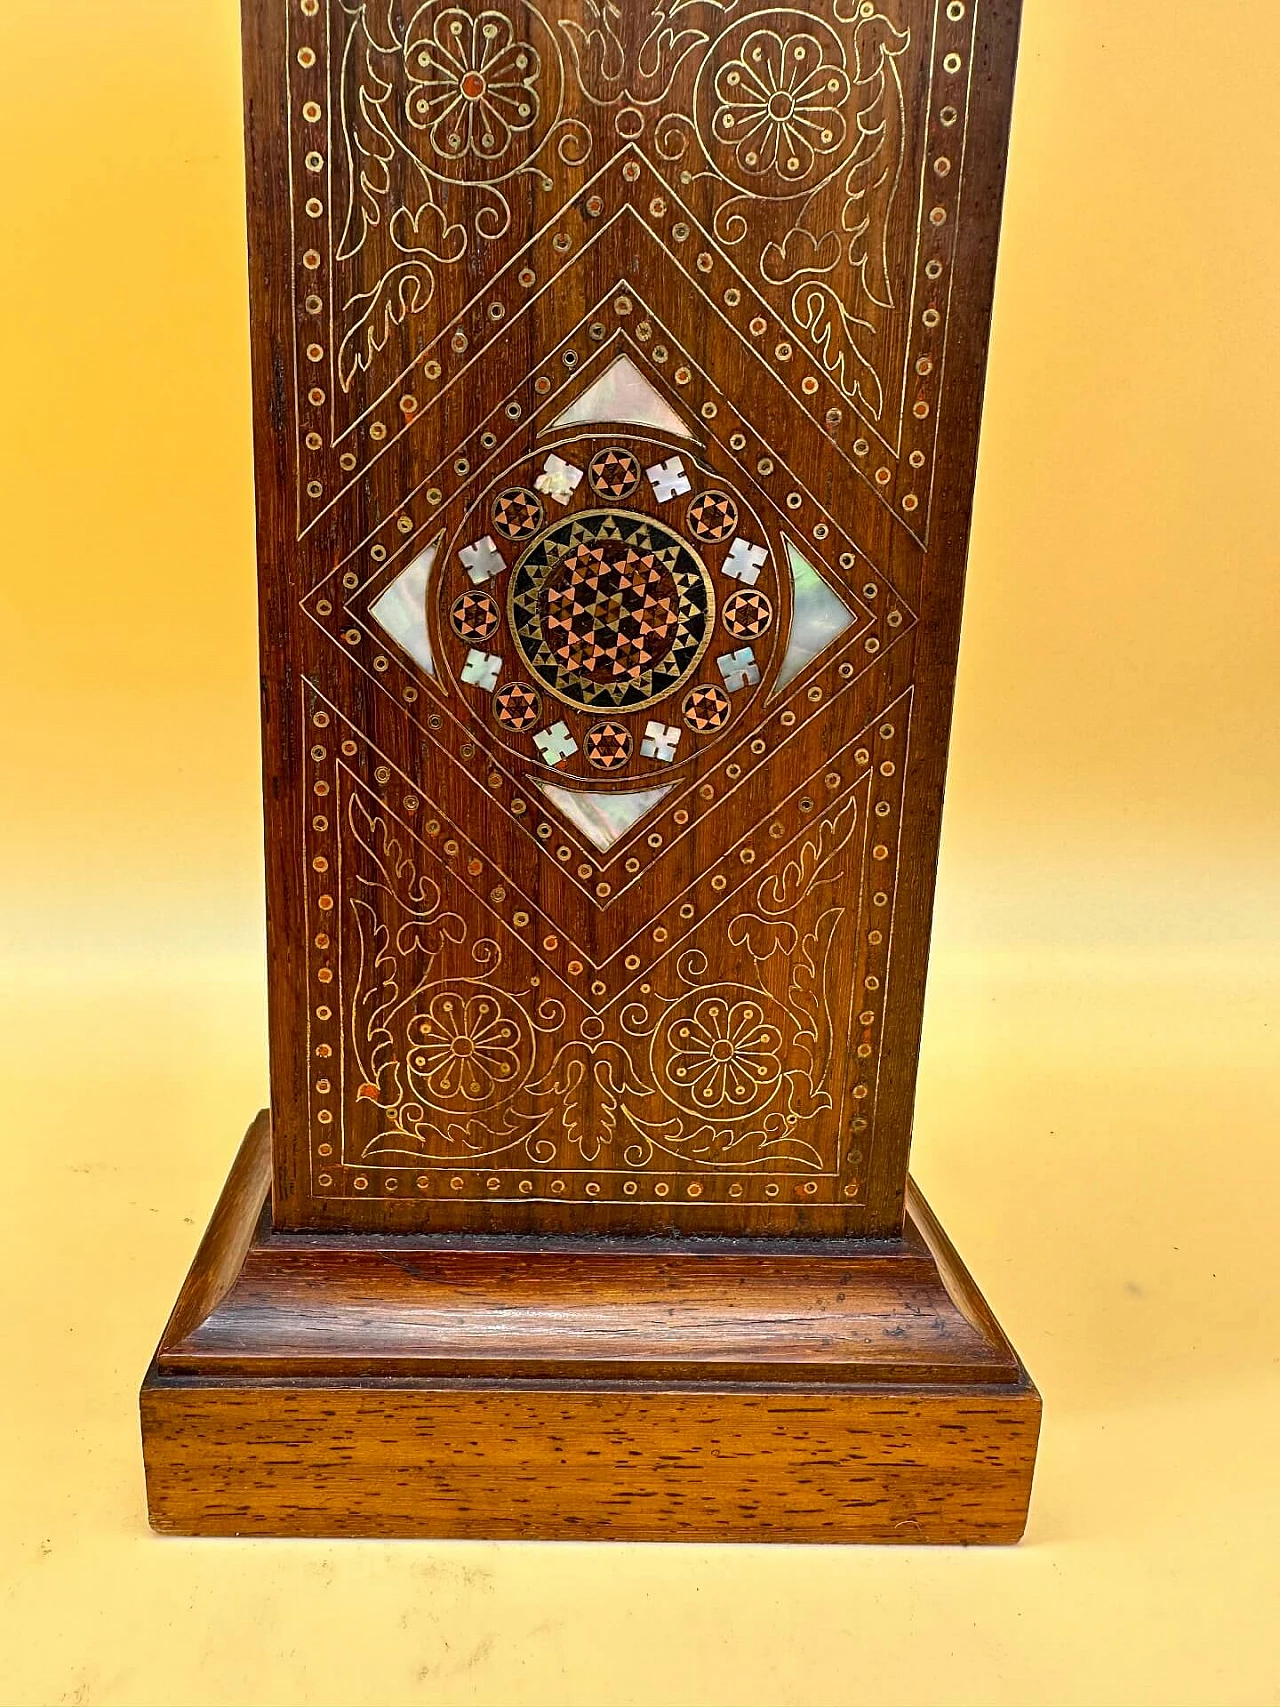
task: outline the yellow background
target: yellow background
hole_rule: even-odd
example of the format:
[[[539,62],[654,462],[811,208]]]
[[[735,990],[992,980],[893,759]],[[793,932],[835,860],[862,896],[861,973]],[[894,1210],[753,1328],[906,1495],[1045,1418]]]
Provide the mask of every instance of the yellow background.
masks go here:
[[[1276,1704],[1277,1654],[1277,872],[1277,276],[1275,124],[1280,12],[1273,0],[1027,0],[918,1117],[915,1171],[1044,1389],[1047,1416],[1028,1540],[1012,1552],[158,1542],[145,1529],[134,1391],[240,1134],[265,1087],[255,633],[237,27],[235,0],[0,0],[0,357],[3,589],[4,1174],[0,1309],[7,1393],[0,1414],[0,1702],[463,1703]]]

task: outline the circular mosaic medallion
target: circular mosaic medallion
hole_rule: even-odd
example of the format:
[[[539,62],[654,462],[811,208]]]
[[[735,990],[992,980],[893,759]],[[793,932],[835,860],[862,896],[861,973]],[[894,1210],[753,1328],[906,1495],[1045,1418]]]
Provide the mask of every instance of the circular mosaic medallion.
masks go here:
[[[506,729],[516,733],[528,733],[537,726],[541,716],[542,707],[541,696],[531,684],[516,681],[509,683],[496,691],[492,701],[494,714],[499,724]]]
[[[728,722],[732,708],[730,698],[724,690],[713,684],[702,684],[693,688],[686,694],[682,704],[682,714],[687,725],[697,733],[707,733],[719,730]]]
[[[736,638],[751,639],[764,635],[772,625],[773,612],[770,600],[764,592],[753,589],[743,589],[732,594],[726,602],[722,613],[724,625],[729,634]]]
[[[508,614],[515,641],[536,681],[561,699],[582,709],[624,711],[644,707],[679,689],[696,668],[713,634],[716,597],[706,568],[688,544],[660,521],[625,512],[590,511],[569,517],[543,533],[524,553],[509,577]]]
[[[736,530],[738,519],[738,506],[728,493],[717,490],[710,490],[700,494],[691,501],[687,513],[688,526],[694,537],[705,543],[719,543],[729,538]]]
[[[619,501],[631,495],[637,488],[642,472],[639,460],[633,453],[623,448],[611,447],[596,453],[591,459],[587,472],[591,487],[599,496],[611,501]]]
[[[487,592],[465,591],[453,602],[450,612],[450,623],[455,633],[462,639],[470,643],[486,640],[494,634],[501,622],[501,609],[494,597]]]
[[[623,724],[611,721],[605,721],[596,724],[588,731],[585,742],[586,755],[591,764],[604,771],[613,771],[625,765],[630,757],[632,748],[632,736]]]
[[[500,492],[492,502],[491,511],[494,527],[505,538],[512,541],[522,541],[532,538],[544,520],[544,510],[540,498],[526,487],[513,487]]]

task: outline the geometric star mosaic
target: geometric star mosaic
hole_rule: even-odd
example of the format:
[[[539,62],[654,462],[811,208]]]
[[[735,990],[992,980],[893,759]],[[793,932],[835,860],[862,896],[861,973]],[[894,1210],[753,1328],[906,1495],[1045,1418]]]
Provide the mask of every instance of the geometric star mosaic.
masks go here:
[[[509,609],[513,634],[533,677],[559,698],[581,708],[637,710],[674,690],[694,671],[714,631],[715,597],[708,571],[681,537],[655,520],[633,514],[599,511],[575,515],[540,537],[512,571]]]

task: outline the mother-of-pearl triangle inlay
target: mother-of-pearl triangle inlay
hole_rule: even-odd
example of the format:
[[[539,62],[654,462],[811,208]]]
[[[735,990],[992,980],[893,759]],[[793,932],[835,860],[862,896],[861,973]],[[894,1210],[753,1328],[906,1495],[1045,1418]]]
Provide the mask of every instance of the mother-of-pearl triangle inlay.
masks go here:
[[[786,540],[785,545],[793,582],[794,604],[789,644],[771,696],[779,692],[811,661],[857,620],[855,616],[812,564],[790,541]]]
[[[442,536],[437,535],[384,590],[370,606],[370,615],[426,673],[434,675],[434,663],[426,615],[426,597],[431,573]]]
[[[603,423],[619,423],[650,427],[668,434],[691,438],[695,435],[626,355],[621,355],[551,424],[554,428]]]
[[[627,793],[603,793],[574,791],[534,779],[548,800],[601,851],[607,851],[670,792],[673,784]]]

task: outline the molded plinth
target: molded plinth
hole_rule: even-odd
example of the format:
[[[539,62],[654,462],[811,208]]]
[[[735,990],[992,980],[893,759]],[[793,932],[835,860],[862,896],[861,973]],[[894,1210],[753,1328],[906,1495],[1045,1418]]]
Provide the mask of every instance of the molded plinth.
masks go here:
[[[169,1533],[731,1541],[1015,1542],[1025,1526],[1040,1420],[1039,1394],[914,1185],[901,1240],[832,1244],[279,1234],[270,1228],[270,1130],[264,1114],[250,1128],[141,1390],[150,1520]]]

